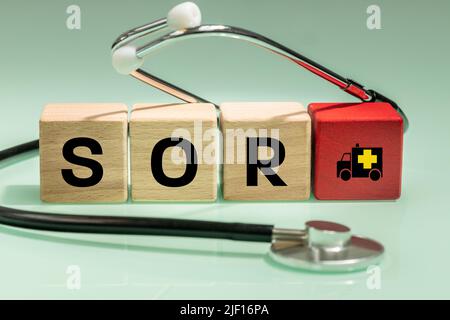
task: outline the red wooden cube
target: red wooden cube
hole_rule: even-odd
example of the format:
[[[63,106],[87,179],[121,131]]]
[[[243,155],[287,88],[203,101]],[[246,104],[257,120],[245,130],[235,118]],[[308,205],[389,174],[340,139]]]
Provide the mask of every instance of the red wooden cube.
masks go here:
[[[314,103],[309,106],[309,112],[312,118],[314,146],[314,174],[313,187],[315,198],[322,200],[371,200],[396,199],[400,197],[401,191],[403,130],[403,120],[390,104],[379,102],[371,103]]]

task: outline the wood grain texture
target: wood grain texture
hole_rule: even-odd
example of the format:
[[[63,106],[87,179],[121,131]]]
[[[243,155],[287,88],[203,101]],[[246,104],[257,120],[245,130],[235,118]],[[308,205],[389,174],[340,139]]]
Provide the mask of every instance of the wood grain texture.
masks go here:
[[[122,104],[93,104],[50,104],[45,107],[40,119],[40,153],[41,199],[48,202],[76,203],[83,202],[122,202],[128,199],[128,158],[127,145],[128,111],[127,106]],[[81,178],[86,178],[92,175],[92,170],[86,167],[75,165],[65,160],[62,154],[63,147],[66,142],[77,137],[86,137],[94,139],[101,145],[102,154],[92,155],[90,150],[85,147],[77,147],[74,152],[77,156],[93,159],[100,163],[103,168],[103,177],[98,184],[88,187],[77,187],[69,185],[62,177],[61,169],[72,169],[75,176]]]
[[[225,103],[220,106],[221,112],[221,127],[224,138],[223,188],[225,200],[303,200],[310,198],[311,142],[311,120],[306,110],[301,104],[293,102],[255,102],[251,103],[237,102]],[[278,168],[277,175],[285,182],[287,186],[273,186],[267,178],[258,170],[258,186],[247,186],[247,156],[246,152],[247,144],[246,139],[239,138],[235,135],[240,129],[246,137],[270,137],[275,138],[282,142],[285,148],[285,159]],[[258,148],[259,159],[270,159],[273,155],[269,147]]]
[[[206,131],[214,133],[217,129],[216,109],[212,104],[196,103],[187,104],[138,104],[133,107],[130,123],[131,169],[131,192],[133,201],[214,201],[217,196],[217,166],[215,158],[217,143],[215,135],[205,139],[201,139]],[[185,186],[177,187],[168,187],[161,184],[156,180],[151,169],[151,155],[155,145],[161,140],[173,136],[180,136],[189,140],[197,150],[199,161],[197,172],[194,180]],[[168,148],[163,154],[163,171],[169,177],[175,178],[182,176],[186,169],[185,154],[178,148]],[[181,163],[173,161],[172,152],[176,153],[185,161]],[[214,158],[213,162],[206,162],[202,154],[209,155]],[[194,124],[201,122],[201,127],[194,128]],[[186,133],[181,135],[180,129]]]

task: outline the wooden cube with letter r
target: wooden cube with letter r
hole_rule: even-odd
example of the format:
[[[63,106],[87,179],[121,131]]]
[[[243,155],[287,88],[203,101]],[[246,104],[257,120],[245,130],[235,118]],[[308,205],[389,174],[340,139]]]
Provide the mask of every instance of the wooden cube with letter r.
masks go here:
[[[128,199],[128,154],[127,145],[128,111],[127,106],[122,104],[50,104],[45,107],[40,120],[40,155],[41,197],[42,201],[71,203],[84,202],[122,202]]]
[[[216,145],[217,117],[214,105],[206,103],[185,103],[183,104],[138,104],[133,107],[130,124],[131,166],[131,194],[134,201],[215,201],[217,193],[217,176]]]
[[[308,199],[310,195],[311,120],[306,110],[301,104],[293,102],[254,102],[250,103],[235,102],[221,104],[221,126],[224,142],[223,167],[223,185],[224,199],[229,200],[301,200]]]

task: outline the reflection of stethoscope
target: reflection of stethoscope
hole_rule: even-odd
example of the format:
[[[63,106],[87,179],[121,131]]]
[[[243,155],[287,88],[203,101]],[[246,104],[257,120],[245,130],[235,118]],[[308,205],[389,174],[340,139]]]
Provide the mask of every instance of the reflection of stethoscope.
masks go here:
[[[157,218],[55,214],[27,211],[4,207],[0,207],[0,223],[16,227],[48,231],[109,234],[149,235],[226,239],[244,241],[271,242],[270,256],[276,261],[283,264],[304,269],[320,271],[347,271],[360,270],[378,262],[382,257],[384,249],[381,244],[373,240],[351,235],[349,228],[339,224],[323,221],[308,221],[304,230],[279,228],[269,225]],[[294,62],[335,85],[364,102],[378,101],[387,102],[400,113],[404,120],[404,129],[408,127],[408,120],[397,104],[374,90],[368,90],[359,84],[341,76],[288,48],[272,40],[253,32],[241,28],[219,25],[201,25],[201,15],[197,5],[187,2],[174,7],[169,13],[167,17],[133,29],[121,35],[112,46],[113,53],[112,58],[115,69],[122,74],[128,74],[144,82],[187,102],[208,102],[208,101],[139,69],[145,57],[150,51],[165,45],[186,38],[213,36],[224,36],[245,40],[265,48]],[[0,152],[0,161],[39,148],[39,141],[35,140]],[[131,46],[132,41],[167,27],[176,30],[140,47]]]

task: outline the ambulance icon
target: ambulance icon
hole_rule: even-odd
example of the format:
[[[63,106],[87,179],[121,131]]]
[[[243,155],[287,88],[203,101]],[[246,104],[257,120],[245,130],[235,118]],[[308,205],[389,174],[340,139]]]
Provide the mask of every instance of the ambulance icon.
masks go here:
[[[373,181],[378,181],[383,176],[382,163],[382,148],[378,147],[377,148],[361,147],[356,143],[356,147],[352,148],[351,153],[344,153],[342,156],[340,161],[337,161],[337,177],[344,181],[348,181],[352,178],[369,178]]]

